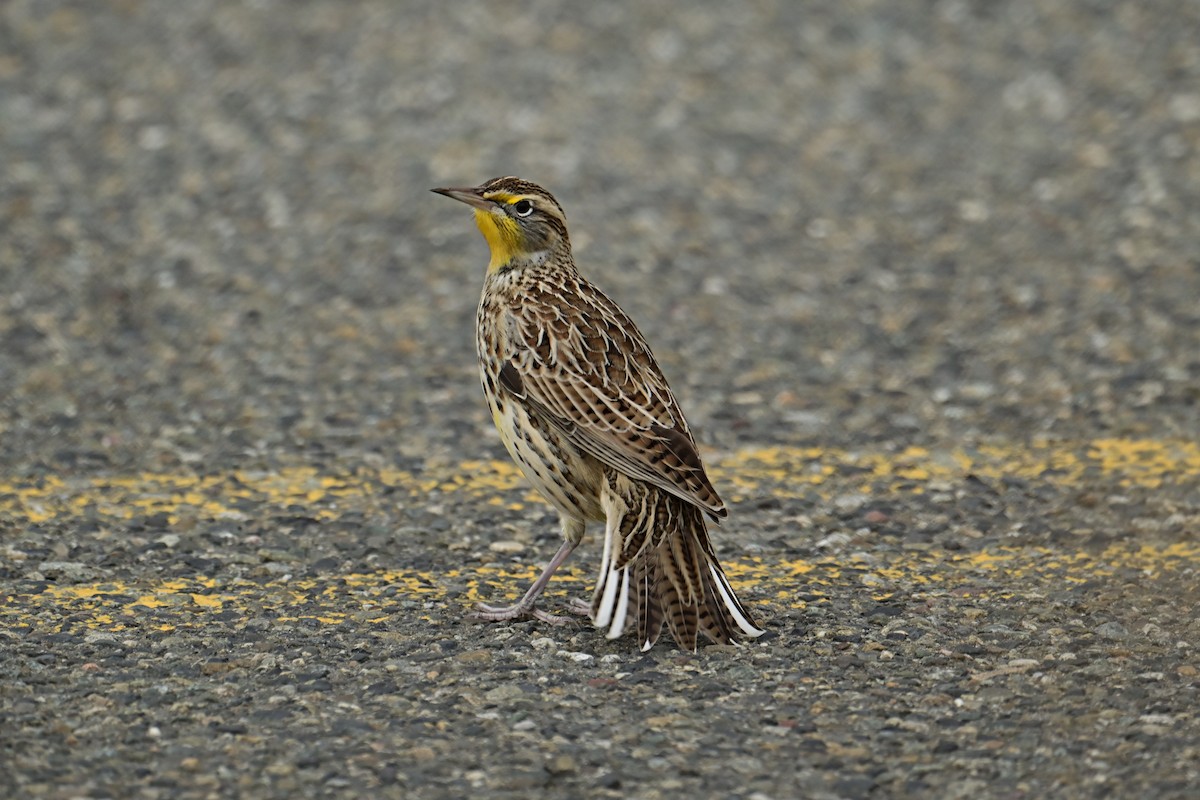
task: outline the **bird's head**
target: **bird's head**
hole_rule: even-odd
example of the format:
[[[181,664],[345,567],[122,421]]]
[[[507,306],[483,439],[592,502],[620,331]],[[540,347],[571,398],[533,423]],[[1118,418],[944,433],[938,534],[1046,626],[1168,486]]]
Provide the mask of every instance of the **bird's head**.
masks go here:
[[[564,214],[558,202],[548,191],[534,183],[510,176],[493,179],[474,188],[440,188],[431,190],[474,207],[475,221],[490,247],[491,255],[488,270],[495,271],[509,267],[542,262],[556,252],[570,249]]]

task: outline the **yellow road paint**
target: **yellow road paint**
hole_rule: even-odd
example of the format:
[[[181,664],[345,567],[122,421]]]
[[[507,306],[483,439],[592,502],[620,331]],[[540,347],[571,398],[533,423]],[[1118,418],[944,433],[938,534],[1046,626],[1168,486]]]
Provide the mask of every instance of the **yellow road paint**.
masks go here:
[[[477,600],[513,600],[538,573],[538,566],[512,567],[480,564],[437,572],[403,570],[258,582],[240,578],[221,580],[210,578],[174,579],[133,584],[113,580],[81,585],[36,584],[0,591],[0,625],[9,630],[48,633],[100,631],[168,634],[179,629],[222,624],[238,630],[256,618],[274,625],[346,625],[387,629],[394,617],[415,615],[431,622],[456,618]],[[791,608],[826,602],[833,595],[912,602],[962,601],[969,598],[1034,600],[1059,595],[1071,585],[1096,580],[1133,581],[1144,591],[1163,578],[1177,578],[1200,567],[1200,544],[1178,543],[1162,547],[1133,544],[1114,545],[1098,553],[1064,553],[1041,547],[1011,548],[961,555],[934,550],[898,554],[884,567],[853,557],[806,560],[745,559],[726,563],[733,587],[767,619]],[[546,608],[562,605],[564,596],[589,592],[594,577],[584,564],[567,565],[550,586]],[[413,600],[425,601],[414,610]]]
[[[494,505],[517,509],[541,499],[529,489],[517,467],[509,461],[468,460],[418,472],[390,469],[326,475],[307,465],[271,472],[235,471],[225,474],[150,473],[69,478],[51,475],[32,481],[0,480],[0,519],[19,525],[80,518],[121,521],[162,514],[169,526],[183,518],[244,520],[250,517],[247,508],[285,509],[318,520],[336,519],[347,509],[410,502],[436,502],[435,495],[465,495]],[[710,472],[721,493],[734,502],[765,494],[781,498],[809,497],[823,485],[835,485],[841,493],[871,487],[875,491],[924,493],[934,482],[960,480],[971,474],[983,479],[1015,478],[1081,488],[1091,484],[1148,489],[1200,484],[1200,444],[1182,440],[1101,439],[1077,444],[1038,442],[1029,447],[987,445],[971,449],[933,450],[917,447],[887,453],[789,447],[756,448],[709,456]]]
[[[456,615],[473,601],[510,599],[535,577],[538,568],[471,564],[441,572],[396,571],[268,581],[197,578],[126,583],[109,581],[68,585],[30,583],[0,587],[0,626],[44,631],[129,630],[162,634],[206,624],[243,625],[252,618],[276,624],[386,626],[396,614],[436,617],[438,607]],[[244,520],[290,514],[321,520],[337,519],[349,509],[364,512],[396,505],[470,502],[512,508],[539,501],[509,461],[470,460],[416,471],[388,470],[327,474],[303,465],[272,472],[237,471],[212,475],[157,473],[81,477],[47,476],[32,480],[0,480],[0,554],[7,532],[49,522],[68,528],[78,520],[113,529],[141,517],[158,516],[167,529],[183,520]],[[1133,491],[1191,498],[1200,484],[1200,444],[1179,440],[1100,439],[1076,444],[1038,442],[1029,447],[986,446],[940,450],[915,447],[888,453],[788,447],[759,448],[708,456],[715,483],[732,501],[761,496],[810,499],[859,490],[878,495],[938,491],[971,475],[985,480],[1018,479],[1079,491]],[[733,586],[767,613],[823,601],[835,589],[875,598],[1049,597],[1090,581],[1107,579],[1148,581],[1200,568],[1200,545],[1187,542],[1145,544],[1140,541],[1093,553],[1030,547],[993,549],[966,554],[930,550],[907,552],[883,565],[849,558],[822,560],[726,560]],[[550,596],[588,591],[592,577],[583,559],[557,577]],[[424,608],[413,608],[412,599],[424,600]]]

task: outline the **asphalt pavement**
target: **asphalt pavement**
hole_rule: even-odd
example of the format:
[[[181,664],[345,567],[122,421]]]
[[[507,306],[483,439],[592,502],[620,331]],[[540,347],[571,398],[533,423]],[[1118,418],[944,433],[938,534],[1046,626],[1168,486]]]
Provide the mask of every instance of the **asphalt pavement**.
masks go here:
[[[0,5],[0,796],[18,798],[740,798],[1189,798],[1200,796],[1200,7],[1192,2],[813,2],[693,3],[146,1],[99,3],[11,0]],[[637,319],[682,402],[731,517],[713,534],[736,589],[769,630],[748,646],[639,650],[589,628],[468,622],[471,604],[516,597],[558,546],[557,521],[507,460],[478,390],[472,326],[487,250],[465,210],[427,191],[507,174],[546,184],[565,206],[580,267]],[[593,535],[548,592],[551,611],[588,592],[599,558]]]

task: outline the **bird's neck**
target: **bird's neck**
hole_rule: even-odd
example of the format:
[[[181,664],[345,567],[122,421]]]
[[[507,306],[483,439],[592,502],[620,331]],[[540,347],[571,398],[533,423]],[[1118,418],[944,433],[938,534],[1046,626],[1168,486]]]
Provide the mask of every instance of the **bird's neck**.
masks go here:
[[[492,257],[489,262],[487,271],[489,275],[505,273],[550,269],[556,271],[574,271],[575,267],[569,247],[557,247],[543,250],[513,252],[507,253],[505,258],[499,258],[496,249],[492,248]]]

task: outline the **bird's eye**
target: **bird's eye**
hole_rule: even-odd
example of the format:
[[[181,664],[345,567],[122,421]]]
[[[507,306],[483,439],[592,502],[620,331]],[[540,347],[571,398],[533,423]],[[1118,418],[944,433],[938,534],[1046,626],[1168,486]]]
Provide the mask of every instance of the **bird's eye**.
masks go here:
[[[529,200],[522,199],[515,203],[513,207],[517,215],[523,217],[527,217],[532,213],[533,205]]]

